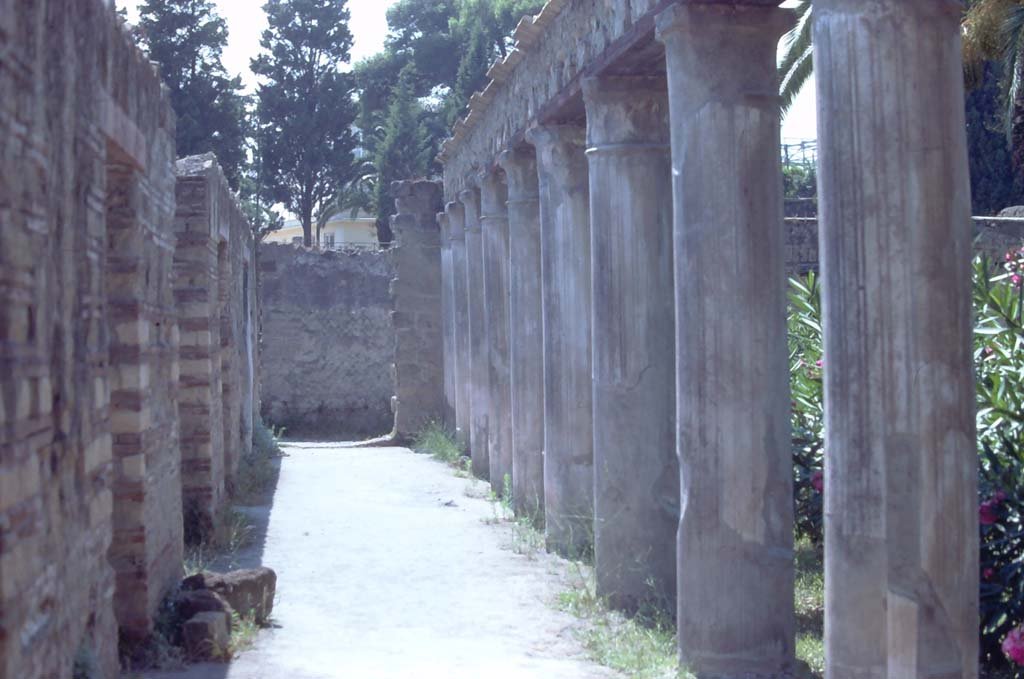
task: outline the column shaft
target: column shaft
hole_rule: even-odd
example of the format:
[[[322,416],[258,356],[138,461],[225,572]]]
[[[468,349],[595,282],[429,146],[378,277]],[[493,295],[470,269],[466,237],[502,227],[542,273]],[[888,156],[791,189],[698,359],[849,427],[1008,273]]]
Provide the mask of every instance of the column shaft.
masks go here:
[[[511,391],[509,367],[509,314],[508,301],[509,279],[509,229],[507,211],[507,189],[503,177],[499,172],[489,171],[481,175],[481,223],[484,253],[484,293],[485,297],[489,363],[490,401],[490,414],[488,434],[489,468],[492,491],[500,497],[507,489],[510,494],[513,473],[512,454]]]
[[[510,354],[512,429],[513,501],[516,515],[530,517],[537,526],[543,525],[544,511],[544,392],[541,240],[540,207],[536,155],[531,147],[518,147],[502,154],[499,160],[507,176],[510,262],[510,330],[509,334]]]
[[[472,406],[471,391],[470,352],[470,327],[465,232],[465,217],[464,208],[460,202],[450,202],[446,207],[451,235],[452,252],[453,306],[454,327],[454,360],[456,376],[455,392],[456,404],[456,414],[455,421],[457,441],[463,449],[468,449]]]
[[[780,147],[780,114],[776,57],[778,39],[792,23],[791,13],[768,5],[702,4],[673,5],[658,17],[659,37],[666,45],[673,157],[676,293],[678,455],[681,469],[681,511],[678,535],[678,625],[682,662],[700,676],[731,677],[769,676],[791,671],[794,655],[792,463],[789,420],[785,270]]]
[[[978,673],[978,536],[974,402],[971,349],[970,202],[963,100],[960,25],[961,3],[948,0],[877,0],[871,3],[827,0],[815,3],[814,30],[820,128],[819,186],[826,374],[826,674],[837,677],[976,677]]]
[[[459,193],[464,208],[466,253],[467,293],[469,315],[470,398],[471,402],[470,443],[473,473],[479,478],[490,479],[489,463],[488,430],[490,411],[489,347],[487,333],[485,293],[484,254],[480,217],[480,191],[474,187]]]
[[[593,542],[593,436],[591,374],[591,297],[589,192],[584,129],[576,126],[549,126],[530,129],[527,137],[537,150],[541,205],[545,402],[544,430],[545,434],[544,473],[546,537],[549,548],[564,555],[579,556],[590,554]]]
[[[441,232],[442,311],[443,358],[444,362],[444,386],[445,408],[444,425],[454,430],[455,396],[456,371],[454,361],[454,327],[453,284],[452,271],[453,261],[449,221],[446,212],[441,212],[436,216]]]
[[[587,110],[593,303],[593,380],[595,507],[595,559],[598,594],[628,612],[660,610],[674,616],[676,584],[676,534],[679,518],[679,468],[675,448],[675,370],[671,158],[668,121],[669,109],[665,79],[646,77],[588,78],[583,85]]]

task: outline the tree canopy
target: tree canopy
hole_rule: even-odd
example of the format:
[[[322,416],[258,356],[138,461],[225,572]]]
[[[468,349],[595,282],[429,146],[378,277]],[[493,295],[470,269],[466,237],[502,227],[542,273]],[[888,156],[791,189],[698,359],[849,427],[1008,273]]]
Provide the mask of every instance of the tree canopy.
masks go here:
[[[362,143],[373,160],[377,174],[374,206],[378,214],[378,228],[383,241],[389,232],[387,219],[394,207],[389,191],[391,181],[441,171],[434,158],[457,117],[462,115],[471,95],[486,85],[486,71],[495,60],[506,55],[512,46],[511,34],[524,15],[537,13],[544,4],[544,0],[399,0],[387,10],[389,32],[381,52],[357,64],[354,71],[359,91],[358,125],[363,134]],[[395,139],[412,139],[414,129],[416,140],[397,149]]]
[[[355,79],[346,70],[352,43],[347,0],[269,0],[264,6],[270,25],[261,38],[262,53],[252,62],[252,71],[261,78],[258,95],[256,134],[263,162],[263,178],[273,198],[297,215],[303,227],[305,244],[312,245],[313,218],[332,203],[339,191],[356,177],[357,166],[353,152],[357,144],[353,129],[357,112],[354,99]]]
[[[240,78],[229,76],[222,63],[222,55],[228,36],[225,20],[217,13],[213,0],[145,0],[140,7],[139,33],[152,59],[160,64],[162,76],[169,88],[171,103],[177,115],[177,150],[180,157],[210,152],[215,153],[232,187],[238,189],[245,160],[245,107]]]

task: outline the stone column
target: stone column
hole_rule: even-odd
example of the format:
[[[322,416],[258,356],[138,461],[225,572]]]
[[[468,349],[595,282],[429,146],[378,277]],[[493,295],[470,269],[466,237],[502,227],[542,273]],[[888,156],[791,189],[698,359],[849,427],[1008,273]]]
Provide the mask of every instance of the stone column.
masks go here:
[[[593,542],[593,436],[591,374],[591,296],[589,190],[584,128],[577,126],[546,126],[529,129],[527,138],[536,147],[540,188],[541,220],[545,392],[544,441],[544,473],[546,537],[549,548],[564,555],[579,556],[590,554]]]
[[[777,41],[792,24],[792,13],[766,4],[675,4],[658,16],[658,36],[666,46],[673,154],[676,296],[678,450],[681,472],[681,514],[678,535],[678,625],[682,662],[699,676],[734,677],[770,676],[791,670],[794,660],[792,465],[790,440],[785,265],[780,147],[780,114],[776,60]]]
[[[440,236],[436,216],[441,200],[440,186],[433,181],[396,181],[391,185],[398,213],[391,218],[391,227],[397,244],[392,255],[397,278],[392,282],[393,312],[396,339],[395,350],[395,433],[397,441],[409,441],[432,422],[440,421],[444,414],[443,373],[443,340],[440,320],[442,291],[440,247]]]
[[[472,400],[470,396],[471,383],[470,376],[470,326],[468,301],[466,249],[465,236],[465,213],[462,204],[458,202],[449,202],[446,207],[451,237],[453,296],[454,342],[454,363],[456,379],[455,390],[455,415],[456,437],[459,444],[464,450],[469,448],[469,440]]]
[[[453,302],[452,253],[450,227],[446,212],[438,212],[437,219],[441,232],[442,320],[445,412],[444,423],[447,428],[455,429],[454,415],[456,399],[454,395],[454,387],[456,380],[456,372],[454,362],[454,331]]]
[[[544,505],[544,396],[542,288],[540,205],[536,155],[532,147],[520,146],[501,154],[499,161],[507,176],[510,264],[510,351],[513,485],[513,503],[517,515],[529,517],[539,526],[543,525]]]
[[[467,295],[469,318],[469,340],[471,421],[469,438],[473,472],[479,479],[490,479],[490,472],[488,441],[488,429],[490,406],[489,377],[489,347],[486,330],[483,245],[480,216],[480,194],[478,188],[470,187],[459,193],[464,208],[467,282]]]
[[[675,367],[671,157],[667,84],[664,77],[601,77],[583,81],[588,124],[593,314],[593,376],[595,511],[595,559],[598,593],[615,607],[631,612],[653,608],[674,614],[676,585],[676,535],[679,519],[679,469],[675,446]]]
[[[486,171],[480,175],[481,203],[481,225],[484,254],[484,283],[489,363],[490,399],[490,414],[488,430],[489,470],[492,491],[500,497],[504,495],[507,478],[510,487],[512,472],[511,390],[509,368],[509,319],[508,300],[509,278],[509,226],[507,208],[507,187],[501,174],[496,171]]]
[[[978,512],[971,343],[970,201],[963,101],[960,25],[961,3],[950,0],[877,0],[871,3],[825,0],[815,3],[814,30],[820,128],[819,163],[826,386],[826,673],[836,677],[978,677]]]

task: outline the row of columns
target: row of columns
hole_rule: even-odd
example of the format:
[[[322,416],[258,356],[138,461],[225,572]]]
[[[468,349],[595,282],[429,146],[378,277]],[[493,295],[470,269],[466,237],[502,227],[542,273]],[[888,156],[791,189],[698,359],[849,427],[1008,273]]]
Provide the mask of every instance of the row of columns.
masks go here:
[[[769,676],[793,671],[795,646],[792,483],[779,109],[776,52],[779,39],[793,24],[792,12],[760,3],[674,3],[657,18],[657,38],[665,45],[667,76],[593,76],[582,83],[588,124],[534,126],[521,142],[474,175],[446,210],[450,397],[458,436],[471,450],[474,471],[500,493],[509,479],[515,510],[544,527],[549,548],[566,556],[594,556],[599,595],[629,613],[661,608],[677,616],[681,659],[698,676]],[[830,676],[977,676],[977,539],[970,342],[969,220],[957,7],[953,0],[816,0],[814,20],[820,120],[820,189],[826,348],[826,641]]]

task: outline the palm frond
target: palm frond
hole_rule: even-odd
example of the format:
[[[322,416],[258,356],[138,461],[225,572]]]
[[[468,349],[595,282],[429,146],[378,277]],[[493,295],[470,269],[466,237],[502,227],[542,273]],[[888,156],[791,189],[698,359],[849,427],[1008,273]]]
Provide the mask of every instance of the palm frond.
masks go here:
[[[783,115],[787,112],[801,91],[813,74],[813,55],[812,4],[811,0],[801,0],[800,4],[794,8],[797,16],[797,25],[786,35],[784,53],[779,66],[780,78],[780,94],[782,98],[782,107]]]

